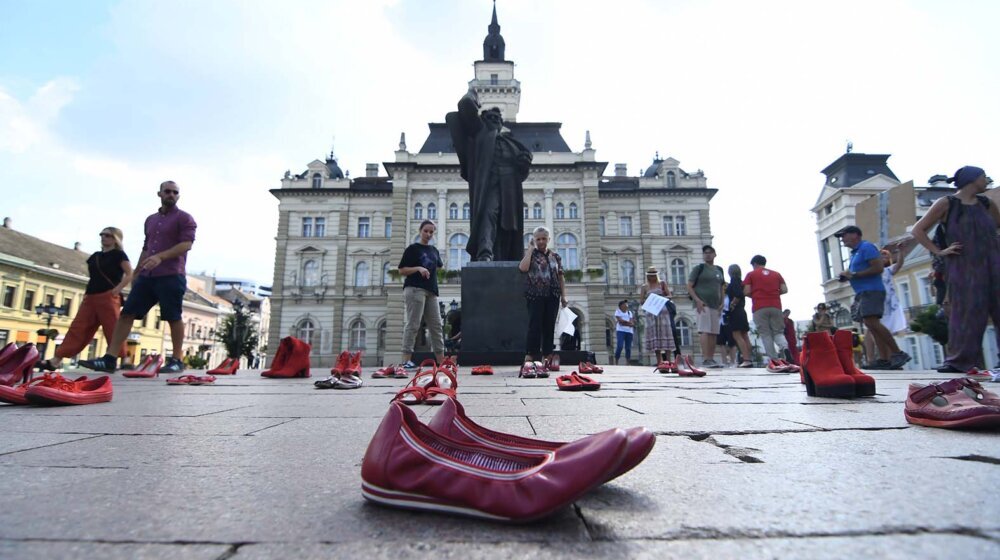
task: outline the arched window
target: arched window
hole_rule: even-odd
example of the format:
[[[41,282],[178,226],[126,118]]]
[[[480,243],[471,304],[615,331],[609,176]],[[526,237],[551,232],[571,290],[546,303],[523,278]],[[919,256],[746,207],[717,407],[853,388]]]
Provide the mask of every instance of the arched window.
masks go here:
[[[435,203],[429,203],[427,206],[427,219],[432,220],[437,220],[437,211]]]
[[[383,321],[378,324],[377,329],[377,353],[384,353],[386,345],[385,343],[386,339],[387,326],[387,321]]]
[[[319,264],[314,260],[307,260],[303,265],[303,286],[317,286],[319,283],[320,274],[319,273]]]
[[[526,202],[523,205],[523,217],[524,219],[528,219],[529,215],[529,208]]]
[[[542,205],[536,202],[533,206],[532,211],[532,217],[535,219],[543,219],[543,212]]]
[[[413,212],[413,218],[416,220],[423,220],[423,208],[422,204],[418,203],[414,205]]]
[[[449,219],[454,220],[458,219],[458,207],[457,203],[451,203],[449,207]]]
[[[383,268],[382,281],[383,285],[389,284],[391,281],[391,277],[389,273],[391,267],[389,262],[384,262]]]
[[[672,171],[668,171],[666,175],[667,175],[667,188],[677,188],[676,178],[676,174]]]
[[[573,234],[567,233],[558,235],[556,252],[561,256],[563,267],[568,270],[579,270],[579,265],[577,239]]]
[[[636,285],[635,270],[635,263],[627,259],[622,261],[621,266],[621,279],[620,283],[623,285]]]
[[[359,318],[354,320],[349,327],[349,350],[364,350],[366,347],[366,326],[363,320]]]
[[[322,187],[322,175],[319,173],[315,173],[312,177],[312,189],[318,189]]]
[[[362,261],[355,266],[354,285],[357,287],[362,287],[369,286],[370,282],[369,267],[368,262]]]
[[[470,204],[467,202],[463,204],[462,211],[462,219],[465,220],[469,220],[470,218]]]
[[[555,219],[565,219],[565,206],[561,203],[557,203],[555,210]]]
[[[687,279],[686,267],[684,262],[681,258],[676,258],[671,261],[670,268],[670,272],[671,284],[678,286],[686,285]]]
[[[578,207],[576,203],[571,203],[569,206],[569,219],[578,219],[579,217]]]
[[[606,234],[606,219],[603,215],[599,217],[599,235],[601,236],[605,236]]]
[[[315,330],[315,325],[311,319],[302,319],[296,327],[295,332],[295,337],[312,346]]]
[[[470,259],[469,253],[465,250],[469,239],[467,235],[460,233],[456,233],[449,239],[448,260],[448,268],[452,270],[461,270],[463,266],[469,263]]]
[[[689,321],[685,318],[678,318],[676,322],[680,335],[680,347],[687,347],[691,346],[691,327]]]

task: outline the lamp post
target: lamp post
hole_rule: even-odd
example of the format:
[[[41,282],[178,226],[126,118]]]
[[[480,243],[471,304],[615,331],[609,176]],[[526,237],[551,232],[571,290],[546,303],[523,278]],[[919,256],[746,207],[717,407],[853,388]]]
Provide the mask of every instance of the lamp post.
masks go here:
[[[46,326],[45,331],[46,341],[40,352],[41,358],[45,359],[49,342],[52,337],[51,323],[54,316],[68,316],[68,309],[65,307],[58,307],[52,304],[46,304],[42,305],[37,305],[34,310],[38,316],[46,315]]]

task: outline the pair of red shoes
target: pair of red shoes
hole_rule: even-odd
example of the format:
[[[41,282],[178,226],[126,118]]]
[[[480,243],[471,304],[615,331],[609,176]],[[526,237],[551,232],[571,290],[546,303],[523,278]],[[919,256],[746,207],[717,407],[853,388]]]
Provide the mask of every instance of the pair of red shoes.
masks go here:
[[[371,374],[371,377],[375,379],[391,378],[404,379],[409,377],[405,369],[399,365],[391,364],[389,365],[378,369]]]
[[[310,377],[310,356],[311,346],[303,341],[290,336],[281,339],[277,352],[270,368],[261,373],[262,377],[277,378]]]
[[[665,360],[658,363],[654,371],[661,373],[675,373],[682,377],[703,377],[708,373],[695,367],[690,356],[678,356],[678,362],[673,362]]]
[[[31,404],[42,405],[78,405],[91,404],[111,401],[113,396],[113,389],[111,380],[109,376],[103,376],[93,379],[88,379],[86,375],[73,380],[65,378],[59,374],[46,373],[42,376],[12,387],[8,386],[0,386],[0,402],[23,405]]]
[[[7,344],[0,352],[0,386],[10,386],[28,381],[39,357],[39,352],[32,342],[19,347],[13,342]]]
[[[160,371],[164,364],[164,357],[158,354],[154,353],[146,356],[146,357],[137,369],[122,372],[123,377],[130,378],[153,378],[158,376]]]
[[[232,358],[227,357],[220,365],[213,369],[207,371],[207,374],[212,375],[235,375],[239,367],[240,357]]]
[[[592,363],[588,362],[580,362],[578,366],[579,373],[600,374],[604,372],[603,368]]]
[[[528,522],[545,517],[569,505],[594,488],[631,470],[648,455],[655,443],[655,434],[643,428],[614,429],[566,443],[530,439],[490,430],[474,423],[456,400],[447,398],[429,425],[422,424],[413,411],[393,401],[369,445],[362,464],[362,493],[366,499],[386,506],[450,513],[508,522]]]
[[[556,379],[559,390],[572,391],[584,391],[599,390],[601,385],[599,382],[587,376],[581,375],[574,371],[570,374],[561,376]]]
[[[425,404],[432,405],[441,405],[449,398],[456,398],[458,382],[455,368],[443,365],[424,370],[425,364],[429,361],[434,364],[433,360],[425,360],[411,381],[393,398],[393,402],[397,402],[407,405]]]
[[[362,374],[362,351],[358,351],[354,353],[347,351],[342,351],[334,365],[329,372],[334,376],[347,375],[353,375],[359,378]]]
[[[838,330],[832,335],[827,331],[807,333],[804,340],[800,361],[801,365],[800,379],[805,385],[809,396],[833,398],[851,398],[861,396],[874,396],[876,392],[875,379],[857,369],[853,359],[853,333],[846,330]]]
[[[560,370],[560,359],[558,354],[554,353],[550,357],[546,358],[543,365],[546,371],[551,372],[555,372]]]
[[[480,365],[474,366],[471,370],[471,375],[493,375],[494,371],[491,365]]]
[[[766,371],[773,373],[800,373],[802,369],[798,366],[781,359],[770,359],[766,367]]]

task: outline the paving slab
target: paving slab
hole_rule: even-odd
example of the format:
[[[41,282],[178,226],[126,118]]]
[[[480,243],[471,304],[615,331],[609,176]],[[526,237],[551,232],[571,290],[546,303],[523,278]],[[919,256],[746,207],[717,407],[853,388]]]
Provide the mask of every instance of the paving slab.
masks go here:
[[[1000,460],[1000,432],[958,432],[911,426],[901,417],[907,384],[943,378],[933,372],[901,372],[879,377],[879,395],[869,399],[841,400],[808,397],[796,376],[767,374],[761,370],[721,370],[693,379],[656,374],[646,367],[610,367],[598,378],[602,390],[583,394],[558,391],[554,379],[519,379],[513,367],[498,368],[495,376],[475,377],[460,372],[459,395],[471,417],[489,429],[562,441],[614,427],[644,426],[658,433],[656,445],[646,462],[542,522],[516,526],[389,509],[366,503],[360,494],[360,461],[390,399],[408,380],[369,380],[357,391],[316,391],[312,382],[327,375],[317,368],[309,379],[270,380],[248,371],[206,387],[167,387],[162,380],[127,380],[115,375],[115,401],[97,406],[40,408],[0,405],[0,475],[7,484],[0,512],[0,558],[317,558],[321,557],[412,558],[843,558],[983,558],[1000,556],[1000,504],[987,489]],[[926,489],[957,481],[968,482],[971,491],[929,503]],[[412,409],[426,423],[440,409],[418,405]]]

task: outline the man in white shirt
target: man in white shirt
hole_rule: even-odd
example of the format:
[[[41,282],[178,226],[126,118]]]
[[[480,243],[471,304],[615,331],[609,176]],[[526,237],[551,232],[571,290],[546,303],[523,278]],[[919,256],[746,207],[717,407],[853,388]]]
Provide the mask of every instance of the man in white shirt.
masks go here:
[[[617,342],[615,353],[615,359],[614,363],[617,365],[624,347],[627,364],[631,359],[631,347],[634,334],[635,318],[634,313],[628,309],[628,300],[621,300],[615,313]]]

